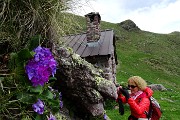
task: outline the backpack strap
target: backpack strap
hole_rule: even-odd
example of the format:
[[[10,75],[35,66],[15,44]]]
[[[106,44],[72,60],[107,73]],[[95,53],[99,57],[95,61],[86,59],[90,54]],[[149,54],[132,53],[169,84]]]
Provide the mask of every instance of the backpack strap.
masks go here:
[[[148,120],[150,120],[152,113],[152,102],[150,98],[149,99],[150,101],[149,112],[145,111],[146,117],[147,115]]]

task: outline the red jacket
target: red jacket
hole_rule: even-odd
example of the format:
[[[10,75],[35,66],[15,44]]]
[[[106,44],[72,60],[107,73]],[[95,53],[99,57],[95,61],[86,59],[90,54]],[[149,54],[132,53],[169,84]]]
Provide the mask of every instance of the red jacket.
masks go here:
[[[129,98],[127,102],[126,99],[121,93],[118,97],[118,99],[121,99],[123,103],[128,103],[130,107],[131,113],[131,115],[137,118],[147,118],[146,113],[145,115],[145,111],[149,111],[150,102],[149,97],[152,96],[153,92],[150,88],[147,87],[143,92],[142,94],[138,96],[135,100],[133,98]]]

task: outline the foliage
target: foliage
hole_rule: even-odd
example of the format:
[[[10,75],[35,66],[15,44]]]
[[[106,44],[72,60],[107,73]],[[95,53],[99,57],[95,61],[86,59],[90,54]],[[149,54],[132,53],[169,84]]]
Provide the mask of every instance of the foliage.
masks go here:
[[[41,35],[43,39],[42,40],[39,44],[43,44],[49,47],[49,43],[56,42],[58,42],[59,38],[66,33],[70,33],[69,32],[70,29],[76,31],[77,27],[75,30],[72,26],[78,26],[74,20],[73,14],[69,14],[64,11],[71,9],[70,6],[70,0],[61,1],[61,0],[11,0],[1,0],[0,5],[0,38],[0,55],[6,53],[15,52],[19,51],[25,47],[26,47],[29,41],[29,38],[31,38],[36,35]],[[4,47],[8,48],[6,50],[2,49]]]
[[[1,115],[1,119],[12,119],[29,118],[33,119],[42,120],[47,119],[47,115],[50,120],[50,118],[54,118],[53,114],[58,113],[61,107],[62,109],[62,97],[60,93],[56,90],[52,89],[52,85],[54,84],[54,80],[56,80],[57,79],[52,77],[55,73],[57,64],[52,55],[52,54],[48,48],[46,48],[38,46],[33,52],[29,51],[29,49],[23,49],[17,53],[11,53],[11,58],[9,64],[9,73],[6,77],[1,77],[1,86],[3,91],[1,94],[1,105],[2,103],[0,110]],[[35,64],[36,66],[33,65]],[[26,73],[25,71],[26,68]]]

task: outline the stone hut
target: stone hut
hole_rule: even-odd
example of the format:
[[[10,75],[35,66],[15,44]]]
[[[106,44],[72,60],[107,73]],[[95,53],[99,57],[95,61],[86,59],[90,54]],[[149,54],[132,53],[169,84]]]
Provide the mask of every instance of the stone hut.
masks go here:
[[[101,31],[100,28],[100,22],[101,18],[99,14],[100,13],[96,13],[92,12],[86,15],[85,15],[87,23],[87,30],[85,33],[81,33],[73,35],[64,36],[63,39],[65,43],[65,45],[73,49],[74,52],[79,55],[84,59],[95,66],[98,67],[103,70],[104,74],[103,77],[114,82],[116,85],[116,70],[117,60],[115,44],[115,36],[113,30],[105,30]]]

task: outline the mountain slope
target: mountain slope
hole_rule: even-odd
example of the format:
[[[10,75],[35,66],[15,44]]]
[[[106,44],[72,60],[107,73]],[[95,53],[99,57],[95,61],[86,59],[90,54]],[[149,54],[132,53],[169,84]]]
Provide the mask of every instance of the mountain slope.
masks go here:
[[[128,31],[123,29],[117,23],[114,28],[117,37],[116,46],[117,53],[119,64],[117,68],[117,80],[119,83],[126,82],[129,77],[133,75],[137,75],[142,77],[150,83],[162,84],[169,90],[165,92],[155,92],[154,94],[155,98],[157,98],[161,105],[163,112],[162,120],[172,119],[174,120],[178,120],[178,116],[179,116],[178,112],[180,104],[179,105],[180,97],[179,93],[180,83],[179,81],[180,77],[180,63],[179,65],[180,57],[180,35],[176,33],[168,34],[161,34],[153,33],[145,31],[137,30]],[[129,112],[129,108],[126,108],[126,113],[124,116],[120,116],[117,111],[118,110],[113,110],[108,114],[112,120],[121,119],[127,119]],[[119,27],[117,30],[117,25]]]
[[[115,33],[116,37],[116,50],[119,64],[117,66],[117,82],[121,83],[126,82],[129,77],[133,75],[138,75],[145,79],[148,83],[152,83],[161,84],[168,88],[168,91],[162,92],[155,91],[154,95],[160,103],[162,108],[163,112],[162,120],[172,119],[174,120],[178,120],[179,116],[180,102],[180,94],[179,96],[180,88],[180,57],[180,32],[173,32],[169,34],[159,34],[146,31],[142,31],[138,26],[134,25],[133,21],[126,20],[120,23],[115,24],[103,21],[101,21],[101,30],[108,29],[113,29]],[[119,116],[118,110],[112,109],[107,109],[107,113],[109,117],[113,120],[122,119],[127,119],[129,113],[129,109],[130,108],[126,107],[124,116]],[[86,28],[85,18],[78,16],[74,16],[74,20],[77,20],[77,24],[80,24],[76,32],[84,32]]]
[[[157,72],[161,72],[165,75],[168,76],[179,77],[180,73],[180,63],[179,65],[180,57],[180,34],[179,32],[175,32],[168,34],[159,34],[146,31],[143,31],[130,20],[126,20],[120,23],[116,24],[115,24],[103,21],[101,21],[101,30],[108,29],[113,29],[115,33],[116,37],[116,42],[118,58],[120,64],[118,65],[118,69],[119,71],[123,71],[128,73],[128,71],[122,70],[125,68],[127,69],[136,66],[136,70],[138,74],[142,70],[139,68],[149,67],[146,69]],[[85,18],[83,17],[78,16],[74,16],[74,18],[81,27],[77,29],[76,33],[86,31],[86,25]],[[129,27],[129,30],[125,29],[125,25]],[[133,69],[133,73],[129,73],[129,74],[133,75],[134,71]],[[119,76],[119,73],[116,75]],[[138,62],[140,63],[142,64],[138,64]],[[128,64],[125,63],[128,62]],[[131,64],[131,66],[128,65]]]

